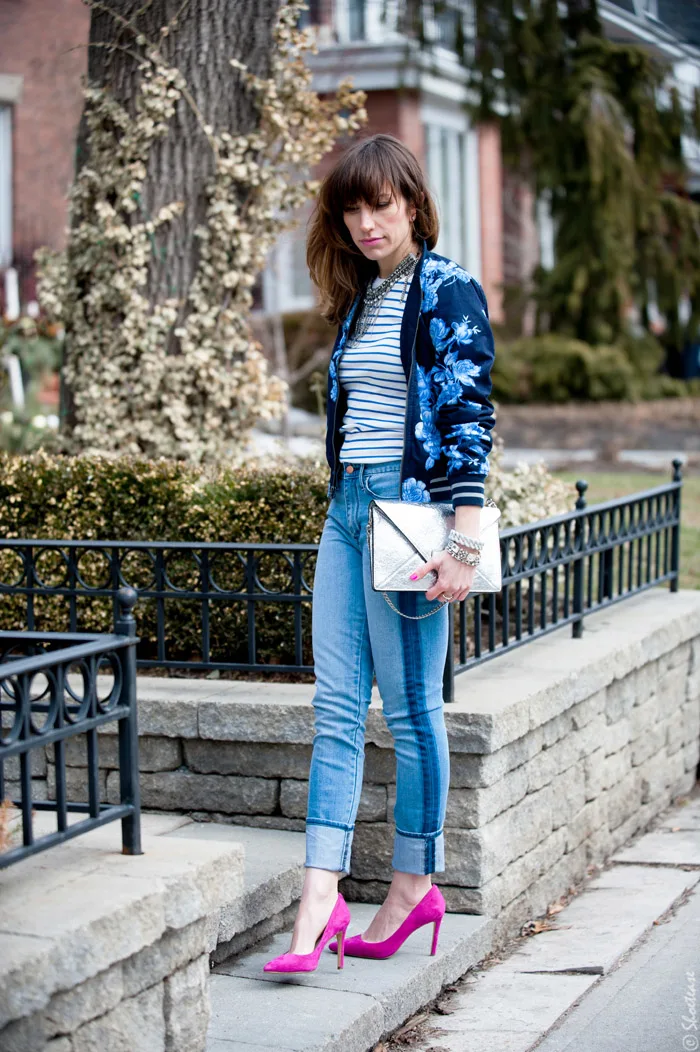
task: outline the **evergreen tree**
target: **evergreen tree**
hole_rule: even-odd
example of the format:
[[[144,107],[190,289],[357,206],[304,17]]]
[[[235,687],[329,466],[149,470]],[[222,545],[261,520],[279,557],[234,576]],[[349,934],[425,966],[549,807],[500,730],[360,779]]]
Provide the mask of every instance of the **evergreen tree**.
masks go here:
[[[476,120],[501,122],[505,162],[528,179],[536,193],[549,197],[555,228],[555,265],[548,271],[540,269],[535,276],[539,329],[568,333],[591,343],[609,343],[624,334],[629,307],[637,303],[643,324],[649,324],[648,306],[652,297],[667,320],[666,342],[670,351],[678,353],[688,339],[696,339],[700,312],[700,205],[689,195],[681,145],[682,135],[696,140],[700,134],[700,98],[696,92],[692,113],[684,111],[669,68],[640,45],[612,43],[603,34],[595,0],[475,0],[474,36],[467,35],[458,43],[476,101],[471,107]],[[410,8],[425,7],[424,0],[405,0]]]

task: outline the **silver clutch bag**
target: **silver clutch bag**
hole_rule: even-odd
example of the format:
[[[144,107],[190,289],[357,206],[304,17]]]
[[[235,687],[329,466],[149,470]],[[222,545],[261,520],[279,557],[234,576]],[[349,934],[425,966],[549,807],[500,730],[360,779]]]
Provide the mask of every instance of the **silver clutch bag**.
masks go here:
[[[400,613],[386,594],[386,590],[407,591],[425,591],[436,581],[434,572],[412,582],[409,576],[430,559],[433,553],[445,548],[450,530],[455,525],[455,512],[451,502],[418,503],[399,500],[372,499],[368,507],[367,537],[370,557],[372,589],[383,592],[388,604]],[[502,572],[498,524],[501,513],[493,501],[488,500],[481,509],[480,524],[480,538],[484,543],[470,593],[500,592],[502,586]],[[446,604],[442,604],[421,617],[430,616]]]

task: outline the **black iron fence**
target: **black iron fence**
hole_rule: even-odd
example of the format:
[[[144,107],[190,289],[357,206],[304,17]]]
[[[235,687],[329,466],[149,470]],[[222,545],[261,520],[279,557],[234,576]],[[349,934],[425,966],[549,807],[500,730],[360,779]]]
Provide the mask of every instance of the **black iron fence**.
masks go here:
[[[217,543],[26,540],[0,540],[0,592],[16,604],[15,615],[32,631],[44,617],[63,615],[72,633],[80,624],[105,622],[120,587],[132,586],[139,594],[139,633],[137,667],[206,672],[219,669],[265,675],[272,672],[313,673],[311,610],[316,544]],[[574,510],[539,522],[501,530],[503,589],[498,595],[472,596],[449,608],[454,646],[449,652],[444,675],[444,699],[452,701],[455,675],[570,623],[575,637],[581,634],[584,615],[668,581],[672,591],[678,588],[681,481],[681,462],[674,459],[672,480],[667,484],[604,503],[586,506],[586,482],[577,482],[578,496]]]
[[[468,597],[457,612],[452,609],[454,647],[449,654],[445,677],[445,700],[453,700],[454,675],[571,623],[573,637],[581,637],[585,615],[667,582],[673,592],[678,589],[680,553],[681,461],[674,459],[672,482],[603,503],[586,506],[586,481],[576,482],[578,497],[573,511],[533,523],[500,531],[504,589],[498,594]]]
[[[21,823],[22,843],[12,847],[8,829],[2,829],[10,844],[0,851],[0,868],[117,819],[122,821],[122,851],[126,854],[141,854],[138,746],[135,659],[137,639],[132,609],[138,597],[132,589],[120,588],[114,598],[118,608],[113,634],[0,631],[0,801],[10,800],[19,813],[17,823]],[[117,720],[118,724],[120,803],[100,803],[97,730],[102,724]],[[88,802],[69,802],[66,783],[66,743],[76,735],[84,736],[87,761]],[[42,753],[52,745],[55,776],[55,800],[34,800],[32,790],[32,755]],[[35,835],[33,811],[54,811],[56,830]],[[68,824],[69,812],[85,813],[88,817]]]

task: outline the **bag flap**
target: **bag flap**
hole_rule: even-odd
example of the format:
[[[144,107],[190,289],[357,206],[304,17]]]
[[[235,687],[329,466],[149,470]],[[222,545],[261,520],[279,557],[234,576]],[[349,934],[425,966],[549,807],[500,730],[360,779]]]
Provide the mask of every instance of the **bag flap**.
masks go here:
[[[426,530],[420,530],[420,538],[416,529],[415,516],[406,513],[405,509],[411,508],[410,502],[403,501],[375,499],[373,502],[379,512],[394,528],[398,530],[405,539],[426,562],[431,558],[431,552],[426,550]],[[413,504],[413,509],[417,506]],[[427,504],[423,507],[428,508]]]

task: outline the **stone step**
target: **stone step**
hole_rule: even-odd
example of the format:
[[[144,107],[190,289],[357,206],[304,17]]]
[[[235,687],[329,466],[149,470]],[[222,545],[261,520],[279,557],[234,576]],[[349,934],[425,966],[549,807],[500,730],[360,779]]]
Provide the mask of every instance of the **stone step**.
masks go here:
[[[431,924],[414,933],[390,960],[376,961],[346,957],[343,970],[337,968],[337,956],[326,949],[315,973],[278,975],[261,971],[265,961],[289,949],[289,930],[269,937],[252,949],[217,965],[210,976],[211,1015],[207,1040],[207,1052],[254,1052],[273,1049],[283,1052],[365,1052],[438,994],[444,985],[454,981],[483,958],[492,948],[493,921],[483,915],[447,914],[442,922],[437,955],[430,957]],[[364,931],[378,906],[350,902],[352,918],[348,935]]]
[[[70,1048],[117,1047],[107,1039],[139,1011],[147,1012],[149,1022],[128,1046],[135,1052],[156,1052],[180,1032],[187,1033],[188,1047],[201,1048],[208,1011],[203,995],[208,980],[211,918],[218,918],[222,907],[244,896],[244,848],[240,842],[211,839],[196,845],[170,834],[191,823],[186,816],[142,814],[142,855],[122,855],[120,822],[112,822],[18,862],[0,872],[0,1048],[13,1052],[40,1052],[58,1032],[76,1037]],[[38,811],[33,821],[36,838],[55,829],[55,814]],[[69,825],[84,817],[70,813]]]
[[[218,963],[244,950],[285,926],[293,919],[303,883],[305,840],[303,833],[219,823],[193,822],[174,829],[168,836],[204,842],[216,841],[240,845],[244,851],[243,890],[237,898],[225,904],[219,911],[218,929],[211,941],[216,946],[211,955],[211,961]]]

